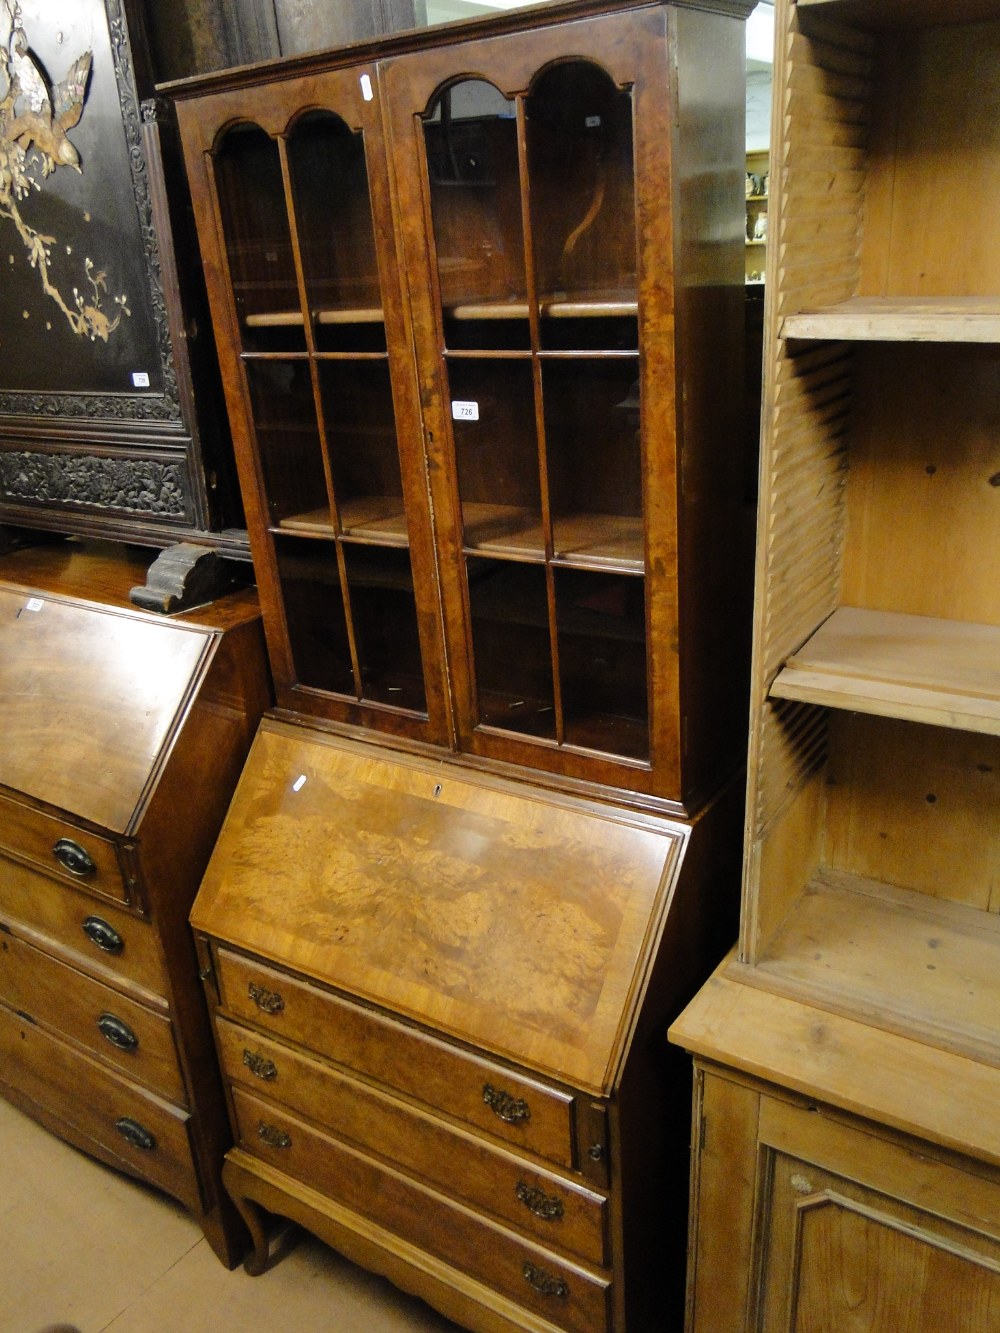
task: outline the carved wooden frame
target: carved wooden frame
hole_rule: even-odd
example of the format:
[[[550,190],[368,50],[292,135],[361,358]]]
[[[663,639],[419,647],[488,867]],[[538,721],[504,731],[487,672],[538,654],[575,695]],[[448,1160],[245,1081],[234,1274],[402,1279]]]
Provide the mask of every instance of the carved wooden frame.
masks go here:
[[[136,222],[135,232],[120,241],[139,247],[147,287],[143,295],[153,324],[159,388],[134,392],[26,391],[4,389],[0,371],[0,523],[108,536],[162,545],[192,536],[246,554],[245,535],[235,527],[223,536],[219,529],[228,523],[240,524],[225,417],[220,405],[211,335],[195,346],[200,326],[209,330],[190,265],[182,270],[175,252],[175,221],[182,220],[183,173],[177,158],[169,103],[140,95],[151,89],[142,19],[132,0],[99,0],[105,11],[128,162]]]

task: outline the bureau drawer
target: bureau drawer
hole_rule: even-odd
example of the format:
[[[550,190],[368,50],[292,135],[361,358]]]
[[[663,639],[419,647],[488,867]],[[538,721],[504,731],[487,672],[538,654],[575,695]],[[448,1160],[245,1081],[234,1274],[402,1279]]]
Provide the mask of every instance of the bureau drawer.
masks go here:
[[[0,1085],[5,1083],[110,1152],[129,1169],[196,1210],[202,1206],[189,1137],[189,1115],[81,1053],[0,1004]]]
[[[166,995],[167,985],[158,939],[149,923],[109,903],[96,901],[86,894],[0,856],[0,919],[19,921],[80,955],[86,962],[104,967],[114,976],[125,978],[157,994]]]
[[[217,954],[220,994],[224,1007],[236,1017],[268,1029],[447,1114],[560,1165],[573,1169],[573,1097],[488,1061],[291,976],[220,948]]]
[[[128,904],[132,899],[124,879],[115,843],[65,820],[44,813],[4,797],[0,797],[0,848],[26,860],[66,882],[84,885],[89,891]]]
[[[589,1271],[532,1244],[296,1118],[283,1110],[238,1089],[234,1089],[240,1145],[247,1151],[417,1246],[571,1333],[600,1333],[607,1328],[610,1281],[606,1274]]]
[[[421,1111],[279,1043],[219,1018],[217,1024],[222,1062],[229,1079],[266,1096],[331,1128],[339,1138],[344,1138],[422,1177],[442,1192],[489,1213],[544,1244],[598,1265],[606,1262],[604,1197]]]
[[[0,1000],[78,1042],[121,1069],[124,1073],[177,1102],[184,1102],[185,1094],[170,1022],[165,1012],[157,1013],[9,933],[0,933]]]

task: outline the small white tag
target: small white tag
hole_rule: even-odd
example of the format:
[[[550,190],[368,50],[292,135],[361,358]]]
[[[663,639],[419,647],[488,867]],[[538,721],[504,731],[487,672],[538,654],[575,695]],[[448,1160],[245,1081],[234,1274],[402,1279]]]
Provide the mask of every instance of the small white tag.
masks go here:
[[[365,101],[371,101],[374,95],[370,76],[366,72],[360,76],[360,84],[363,97]]]
[[[457,421],[479,421],[479,407],[478,402],[453,400],[451,404],[452,418]]]
[[[33,596],[27,600],[23,609],[32,612],[37,612],[41,610],[44,604],[44,600]]]
[[[300,791],[307,781],[306,775],[300,775],[292,785],[292,790],[296,792]]]
[[[140,388],[149,387],[150,383],[150,379],[148,373],[144,372],[133,372],[131,376],[134,387]]]
[[[601,117],[598,115],[593,115],[585,118],[585,127],[590,128],[595,128],[601,126]]]

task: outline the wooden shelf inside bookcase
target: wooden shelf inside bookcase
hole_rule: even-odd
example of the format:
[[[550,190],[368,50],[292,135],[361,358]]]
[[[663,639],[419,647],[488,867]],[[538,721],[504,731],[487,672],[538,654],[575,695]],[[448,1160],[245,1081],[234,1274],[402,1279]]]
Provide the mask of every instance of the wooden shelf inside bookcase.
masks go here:
[[[781,326],[782,337],[795,339],[869,341],[918,341],[964,343],[1000,343],[1000,298],[979,297],[957,298],[891,298],[857,297],[825,308],[786,315]]]
[[[340,518],[344,537],[400,547],[408,546],[408,534],[406,518],[401,498],[376,496],[340,502]],[[279,531],[303,535],[332,538],[334,533],[328,508],[324,506],[307,512],[286,516],[277,524]]]
[[[799,11],[813,10],[824,16],[872,29],[920,27],[980,22],[1000,17],[1000,7],[995,0],[929,0],[796,0]]]
[[[771,686],[771,696],[986,734],[1000,735],[1000,627],[848,607],[839,608],[786,664]]]
[[[1000,917],[995,913],[822,867],[805,889],[777,935],[752,968],[740,967],[740,980],[801,999],[900,1034],[1000,1066]]]
[[[364,308],[349,308],[321,309],[314,312],[315,323],[321,325],[371,324],[383,322],[383,311],[381,307],[368,307]],[[244,322],[250,328],[302,327],[304,323],[302,312],[297,310],[287,311],[264,312],[247,315]]]
[[[635,317],[638,312],[638,300],[633,296],[611,295],[593,295],[584,297],[543,297],[539,304],[540,316],[554,319]],[[461,303],[447,308],[446,315],[459,320],[501,320],[528,319],[529,305],[524,301],[474,301]]]
[[[644,569],[644,540],[642,519],[638,517],[583,513],[554,520],[554,558],[561,565],[605,569],[611,572],[642,573]],[[470,552],[540,560],[544,558],[544,537],[538,513],[525,508],[466,501],[462,506],[465,549]]]

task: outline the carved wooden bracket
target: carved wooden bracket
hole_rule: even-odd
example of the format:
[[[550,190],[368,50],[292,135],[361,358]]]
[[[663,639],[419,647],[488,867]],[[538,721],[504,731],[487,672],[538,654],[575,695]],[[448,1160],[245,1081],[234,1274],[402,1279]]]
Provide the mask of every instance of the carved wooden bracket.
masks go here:
[[[236,563],[222,559],[213,549],[189,543],[180,543],[163,550],[147,571],[146,584],[133,587],[129,594],[130,601],[142,609],[169,614],[211,601],[246,581],[246,574],[241,578]]]

